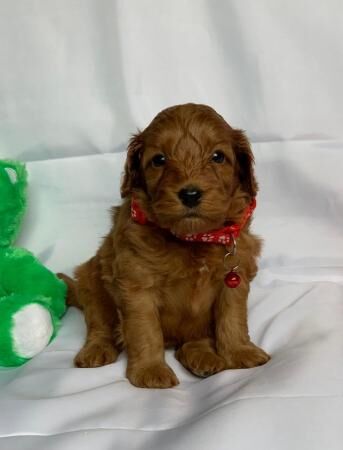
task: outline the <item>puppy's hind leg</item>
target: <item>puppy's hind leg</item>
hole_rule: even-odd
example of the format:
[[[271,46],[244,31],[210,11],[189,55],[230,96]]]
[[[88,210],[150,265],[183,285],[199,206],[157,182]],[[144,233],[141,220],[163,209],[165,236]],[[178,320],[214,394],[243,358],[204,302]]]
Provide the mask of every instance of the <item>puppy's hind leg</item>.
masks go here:
[[[96,256],[84,264],[78,267],[76,271],[77,285],[77,297],[78,305],[83,310],[87,326],[87,338],[85,344],[75,358],[74,362],[77,367],[98,367],[115,362],[119,354],[119,350],[116,346],[114,336],[115,330],[119,323],[118,313],[113,299],[105,288],[102,279],[99,265]]]

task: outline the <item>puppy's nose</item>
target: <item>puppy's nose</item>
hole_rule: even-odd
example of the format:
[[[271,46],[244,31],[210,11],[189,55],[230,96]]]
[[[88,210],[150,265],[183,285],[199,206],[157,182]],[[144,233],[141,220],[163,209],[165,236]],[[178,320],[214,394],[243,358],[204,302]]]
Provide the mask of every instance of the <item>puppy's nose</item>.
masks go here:
[[[192,186],[190,186],[179,190],[178,195],[184,205],[188,207],[193,207],[197,206],[200,202],[201,196],[202,196],[202,192],[198,189]]]

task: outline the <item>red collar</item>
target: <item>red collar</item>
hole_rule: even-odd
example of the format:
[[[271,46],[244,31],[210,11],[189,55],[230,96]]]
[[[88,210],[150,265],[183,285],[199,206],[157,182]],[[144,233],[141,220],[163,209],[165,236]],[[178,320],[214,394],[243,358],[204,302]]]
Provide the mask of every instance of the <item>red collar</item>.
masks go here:
[[[176,237],[182,240],[190,242],[198,242],[220,244],[225,245],[229,245],[233,236],[236,239],[252,215],[256,206],[256,200],[254,197],[250,204],[245,209],[240,223],[236,223],[222,227],[222,228],[203,233],[192,234],[182,235],[184,236],[177,235]],[[131,216],[134,221],[142,225],[150,223],[143,211],[140,207],[136,199],[132,196],[131,205]]]

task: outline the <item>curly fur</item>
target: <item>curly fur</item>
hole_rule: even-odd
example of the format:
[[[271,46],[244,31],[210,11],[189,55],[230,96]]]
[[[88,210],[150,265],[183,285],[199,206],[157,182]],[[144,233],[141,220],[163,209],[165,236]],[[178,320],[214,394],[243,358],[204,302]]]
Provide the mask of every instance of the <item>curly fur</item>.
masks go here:
[[[223,260],[226,250],[223,246],[179,241],[172,233],[184,234],[208,231],[222,226],[227,221],[239,221],[243,211],[258,191],[253,168],[253,157],[249,143],[243,132],[232,128],[211,108],[204,105],[187,104],[172,107],[160,112],[145,130],[135,135],[130,141],[121,189],[123,204],[113,210],[113,226],[95,256],[75,270],[76,281],[68,280],[73,305],[83,308],[88,328],[87,342],[74,361],[78,367],[93,367],[114,362],[123,347],[128,351],[127,376],[134,385],[142,387],[165,388],[175,386],[179,380],[164,360],[164,347],[175,347],[178,360],[195,375],[207,376],[225,369],[253,367],[268,362],[269,356],[250,341],[247,323],[247,301],[250,283],[257,271],[256,259],[260,253],[261,241],[249,231],[250,222],[243,229],[239,238],[237,256],[240,261],[241,285],[235,289],[228,289],[223,282],[225,271]],[[191,210],[182,204],[178,195],[179,190],[192,184],[202,191],[201,203]],[[130,204],[133,193],[152,224],[142,226],[136,223],[130,217]],[[167,164],[157,168],[152,162],[154,155],[163,153]],[[214,163],[210,157],[219,149],[226,157],[221,164]]]

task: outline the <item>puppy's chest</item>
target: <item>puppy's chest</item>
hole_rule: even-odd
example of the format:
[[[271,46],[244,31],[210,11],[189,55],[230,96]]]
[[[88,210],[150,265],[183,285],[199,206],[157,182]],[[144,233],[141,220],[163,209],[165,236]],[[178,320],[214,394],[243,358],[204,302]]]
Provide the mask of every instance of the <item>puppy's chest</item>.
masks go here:
[[[178,270],[168,273],[164,280],[165,285],[161,289],[165,294],[164,307],[169,306],[173,309],[182,310],[187,314],[196,316],[202,312],[209,309],[213,303],[220,288],[224,271],[223,266],[223,260],[221,255],[203,255],[191,254],[179,260]]]

